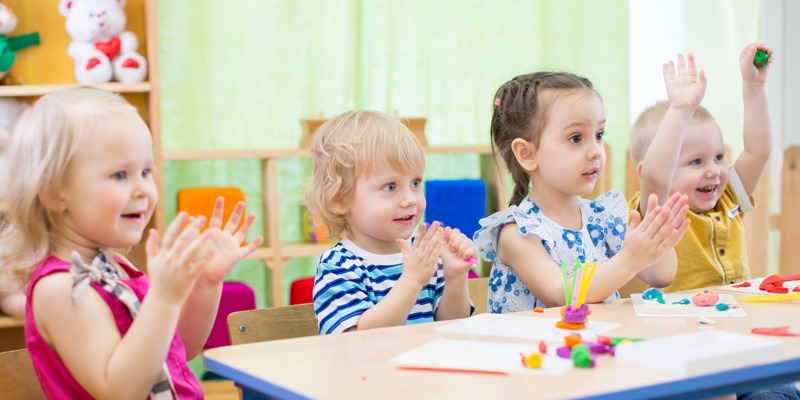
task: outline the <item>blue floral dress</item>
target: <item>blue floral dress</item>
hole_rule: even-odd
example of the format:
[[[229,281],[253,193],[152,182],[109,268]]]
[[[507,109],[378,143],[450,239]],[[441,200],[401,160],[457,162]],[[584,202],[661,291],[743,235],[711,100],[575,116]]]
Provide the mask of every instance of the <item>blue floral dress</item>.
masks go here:
[[[583,224],[581,230],[570,230],[557,225],[542,213],[537,205],[527,198],[519,204],[480,220],[481,229],[474,233],[474,244],[482,251],[484,260],[493,262],[489,282],[487,310],[493,313],[503,313],[530,310],[536,307],[547,307],[543,302],[539,301],[522,282],[511,268],[503,264],[497,256],[496,247],[500,230],[504,224],[515,222],[522,235],[534,234],[539,237],[543,245],[555,263],[553,268],[560,268],[562,259],[568,267],[568,276],[571,276],[576,261],[602,263],[620,251],[623,245],[627,227],[628,206],[624,197],[618,190],[613,189],[593,200],[580,199],[580,208]],[[616,299],[620,296],[615,292],[606,301]]]

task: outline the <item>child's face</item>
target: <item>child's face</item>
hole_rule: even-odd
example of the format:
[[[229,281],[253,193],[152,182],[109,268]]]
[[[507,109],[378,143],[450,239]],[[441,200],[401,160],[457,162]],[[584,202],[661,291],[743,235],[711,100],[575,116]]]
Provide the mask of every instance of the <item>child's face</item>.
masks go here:
[[[82,247],[93,250],[100,247],[125,248],[138,243],[156,205],[158,193],[152,174],[154,163],[151,134],[139,116],[129,112],[119,112],[96,121],[94,127],[87,131],[69,165],[61,194],[62,211],[59,215],[58,232],[73,248]]]
[[[404,173],[396,170],[385,162],[373,170],[369,176],[363,175],[357,180],[355,192],[344,215],[347,225],[347,236],[361,248],[376,254],[391,254],[400,251],[395,239],[408,239],[424,214],[426,203],[422,187],[422,173]]]
[[[704,212],[713,209],[724,191],[728,181],[729,173],[724,160],[724,147],[720,129],[715,122],[710,121],[699,124],[691,124],[686,131],[680,153],[677,167],[675,171],[671,185],[671,193],[679,192],[688,196],[690,209],[694,212]]]
[[[534,191],[550,189],[569,195],[585,195],[591,192],[604,167],[606,158],[602,140],[606,119],[602,102],[597,94],[592,91],[579,91],[568,95],[552,94],[556,100],[548,107],[546,124],[540,136],[539,145],[534,154],[538,165],[535,171]]]

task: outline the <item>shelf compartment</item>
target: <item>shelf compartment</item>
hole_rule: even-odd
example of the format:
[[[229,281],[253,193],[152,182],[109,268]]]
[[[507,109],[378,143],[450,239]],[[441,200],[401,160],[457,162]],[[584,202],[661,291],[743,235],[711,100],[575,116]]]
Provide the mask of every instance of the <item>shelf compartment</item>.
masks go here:
[[[126,84],[115,82],[91,85],[69,84],[26,85],[14,85],[0,86],[0,97],[22,97],[41,96],[52,92],[71,87],[80,86],[90,86],[95,87],[116,93],[149,93],[152,88],[150,82],[143,82],[132,84]]]

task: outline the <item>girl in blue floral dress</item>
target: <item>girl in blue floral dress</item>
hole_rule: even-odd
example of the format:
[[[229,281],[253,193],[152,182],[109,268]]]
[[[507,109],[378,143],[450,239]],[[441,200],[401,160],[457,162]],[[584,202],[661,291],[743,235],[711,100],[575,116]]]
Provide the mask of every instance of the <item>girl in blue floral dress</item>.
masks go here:
[[[627,225],[628,210],[625,198],[618,190],[613,189],[591,201],[579,197],[591,193],[605,165],[606,158],[602,141],[606,120],[602,101],[589,80],[569,73],[539,72],[517,77],[506,83],[497,92],[490,130],[495,150],[504,161],[514,181],[514,189],[509,208],[479,221],[482,227],[473,237],[485,260],[493,262],[489,283],[488,306],[489,312],[502,313],[565,305],[564,284],[560,267],[562,261],[571,267],[577,262],[597,262],[598,266],[586,296],[587,303],[619,298],[616,290],[636,275],[651,286],[662,287],[672,283],[677,266],[674,248],[688,226],[686,197],[676,193],[661,206],[654,194],[649,198],[644,220],[636,210],[631,212],[630,230]]]

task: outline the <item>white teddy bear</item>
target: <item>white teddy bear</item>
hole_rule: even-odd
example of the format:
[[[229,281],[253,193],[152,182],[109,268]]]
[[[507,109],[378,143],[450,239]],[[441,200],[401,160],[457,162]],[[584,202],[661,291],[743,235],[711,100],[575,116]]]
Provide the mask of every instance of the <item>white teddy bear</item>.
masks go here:
[[[136,35],[125,30],[127,19],[124,10],[126,0],[60,0],[58,7],[59,11],[66,19],[66,30],[72,39],[67,52],[75,60],[75,76],[81,84],[91,84],[109,82],[113,79],[123,83],[136,83],[144,80],[147,73],[147,64],[145,58],[137,53],[139,45]]]

